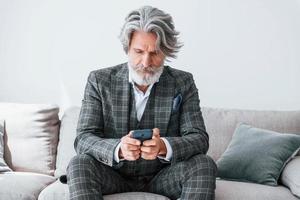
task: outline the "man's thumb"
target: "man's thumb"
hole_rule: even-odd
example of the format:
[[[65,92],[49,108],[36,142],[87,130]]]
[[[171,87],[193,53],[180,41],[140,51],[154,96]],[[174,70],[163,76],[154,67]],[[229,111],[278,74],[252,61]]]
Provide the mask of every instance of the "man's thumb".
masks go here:
[[[153,137],[157,137],[160,136],[160,130],[157,128],[155,128],[151,131],[153,131]]]

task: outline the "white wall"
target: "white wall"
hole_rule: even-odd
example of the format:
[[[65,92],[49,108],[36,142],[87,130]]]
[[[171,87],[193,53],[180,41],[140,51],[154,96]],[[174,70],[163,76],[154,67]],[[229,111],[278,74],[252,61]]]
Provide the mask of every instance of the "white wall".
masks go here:
[[[289,110],[300,109],[300,0],[210,0],[204,1],[194,0],[184,1],[164,0],[147,1],[138,0],[122,1],[116,0],[104,1],[94,0],[80,1],[71,0],[67,1],[13,0],[0,0],[0,101],[11,102],[42,103],[55,103],[60,105],[63,109],[72,105],[80,105],[88,73],[92,70],[118,64],[126,61],[126,56],[122,50],[118,37],[124,18],[129,11],[146,4],[156,6],[170,13],[173,17],[177,28],[181,33],[181,39],[185,45],[182,49],[177,60],[173,60],[170,65],[176,68],[193,72],[199,92],[202,106],[207,106],[231,108]]]

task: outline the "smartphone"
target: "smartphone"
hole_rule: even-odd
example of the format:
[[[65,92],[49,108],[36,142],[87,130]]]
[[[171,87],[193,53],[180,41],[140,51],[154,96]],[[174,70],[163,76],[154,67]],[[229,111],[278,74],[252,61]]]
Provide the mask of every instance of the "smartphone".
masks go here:
[[[132,134],[132,138],[134,138],[140,140],[142,142],[146,140],[152,139],[152,135],[153,135],[152,129],[143,129],[139,130],[133,130]]]

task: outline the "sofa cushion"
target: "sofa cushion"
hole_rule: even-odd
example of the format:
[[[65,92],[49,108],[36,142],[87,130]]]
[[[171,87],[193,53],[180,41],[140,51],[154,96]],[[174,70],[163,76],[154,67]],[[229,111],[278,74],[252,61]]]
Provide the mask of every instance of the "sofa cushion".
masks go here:
[[[58,140],[59,120],[58,115],[59,110],[57,106],[53,105],[33,104],[0,103],[0,118],[5,120],[5,130],[7,138],[5,142],[5,159],[9,167],[15,171],[32,172],[42,173],[49,175],[53,175],[54,173],[56,157],[56,153]]]
[[[275,186],[282,171],[287,161],[298,152],[300,145],[300,135],[290,134],[281,134],[276,132],[258,128],[256,128],[246,124],[239,124],[236,129],[230,144],[222,156],[217,162],[218,168],[218,176],[227,179],[234,179],[242,181],[246,181]]]
[[[295,200],[300,200],[291,194],[288,188],[281,186],[274,187],[258,184],[238,182],[233,181],[217,180],[216,183],[216,200],[239,200],[247,198],[247,200],[280,200],[284,199]],[[40,194],[38,200],[55,200],[59,199],[61,200],[65,200],[69,199],[68,185],[60,183],[58,180],[44,189]],[[144,200],[168,200],[168,198],[158,195],[147,193],[133,192],[135,193],[124,193],[120,194],[108,195],[104,196],[104,200],[129,200],[133,199]]]
[[[59,181],[56,181],[43,190],[39,196],[38,200],[58,200],[56,199],[63,200],[68,200],[69,198],[69,194],[68,185],[60,183]],[[130,200],[134,199],[139,200],[169,200],[169,198],[159,195],[150,193],[138,192],[130,192],[126,193],[116,194],[110,195],[106,195],[104,196],[104,200]]]
[[[282,133],[291,133],[300,134],[300,111],[262,111],[250,110],[228,109],[215,108],[203,107],[202,111],[206,128],[210,138],[210,145],[208,153],[215,161],[218,160],[225,150],[230,142],[235,129],[238,123],[244,122],[251,125],[256,127],[270,130]]]
[[[80,107],[71,107],[65,111],[62,117],[61,122],[59,138],[59,142],[57,152],[56,168],[55,172],[55,176],[58,177],[64,174],[66,174],[66,169],[71,158],[76,155],[76,153],[74,147],[74,142],[76,135],[76,129],[80,111]]]
[[[0,184],[1,186],[0,199],[10,200],[14,199],[23,200],[35,200],[37,199],[40,192],[49,184],[55,181],[55,178],[51,176],[41,174],[25,172],[7,172],[5,173],[0,175]]]
[[[297,156],[289,162],[284,169],[282,173],[281,180],[283,184],[284,185],[290,188],[290,189],[292,193],[300,198],[300,156]]]
[[[63,184],[58,180],[54,182],[46,187],[39,195],[38,200],[68,200],[69,198],[69,191],[68,186],[67,184]]]
[[[4,159],[4,120],[1,120],[0,118],[0,173],[3,172],[11,171],[11,170],[7,165]]]
[[[293,196],[289,189],[283,186],[278,186],[276,187],[258,184],[231,181],[221,180],[217,180],[216,185],[216,200],[271,200],[299,200],[297,197]]]

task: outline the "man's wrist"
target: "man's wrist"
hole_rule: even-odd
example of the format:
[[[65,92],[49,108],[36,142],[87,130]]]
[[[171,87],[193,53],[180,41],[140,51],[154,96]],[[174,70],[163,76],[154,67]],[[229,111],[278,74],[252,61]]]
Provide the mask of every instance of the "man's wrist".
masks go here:
[[[123,159],[123,156],[121,148],[120,147],[118,154],[119,159]]]
[[[115,149],[114,152],[114,160],[118,163],[123,160],[124,160],[124,159],[121,148],[121,143],[119,143]]]

